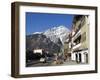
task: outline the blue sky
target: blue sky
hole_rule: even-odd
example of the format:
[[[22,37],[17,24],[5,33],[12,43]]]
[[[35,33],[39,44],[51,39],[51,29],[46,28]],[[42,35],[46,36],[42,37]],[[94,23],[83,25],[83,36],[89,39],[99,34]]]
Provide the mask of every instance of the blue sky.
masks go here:
[[[55,27],[62,25],[67,27],[67,28],[71,30],[72,22],[74,15],[66,14],[58,14],[44,13],[38,13],[26,12],[26,33],[27,35],[35,32],[42,32],[50,28]]]

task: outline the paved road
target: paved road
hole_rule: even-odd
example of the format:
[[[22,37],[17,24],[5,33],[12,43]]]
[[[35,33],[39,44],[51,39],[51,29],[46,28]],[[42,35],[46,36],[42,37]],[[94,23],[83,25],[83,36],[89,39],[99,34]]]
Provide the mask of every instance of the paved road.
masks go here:
[[[56,64],[52,62],[50,62],[44,63],[40,62],[33,64],[32,64],[27,67],[35,67],[39,66],[37,67],[44,66],[53,66],[66,65],[79,65],[83,63],[77,63],[74,61],[67,61],[61,64]]]

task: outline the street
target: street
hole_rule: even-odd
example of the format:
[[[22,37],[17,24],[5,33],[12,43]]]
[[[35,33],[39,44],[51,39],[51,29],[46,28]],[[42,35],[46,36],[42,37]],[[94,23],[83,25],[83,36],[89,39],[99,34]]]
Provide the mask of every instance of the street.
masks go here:
[[[42,66],[40,67],[45,66],[60,66],[67,65],[65,66],[70,65],[79,65],[83,63],[78,63],[74,61],[69,60],[71,61],[66,61],[60,64],[56,64],[55,62],[45,62],[47,63],[40,62],[34,63],[34,61],[32,65],[32,63],[26,67],[38,67]]]

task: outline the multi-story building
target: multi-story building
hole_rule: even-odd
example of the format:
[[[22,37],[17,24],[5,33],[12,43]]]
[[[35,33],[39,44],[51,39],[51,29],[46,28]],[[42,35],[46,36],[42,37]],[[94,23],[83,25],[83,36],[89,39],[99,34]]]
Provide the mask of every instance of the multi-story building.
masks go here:
[[[88,54],[89,50],[88,52],[89,44],[89,16],[83,15],[76,15],[75,17],[74,15],[72,30],[72,37],[71,41],[72,45],[71,52],[71,60],[78,62],[84,63],[88,63],[88,58],[89,52]]]

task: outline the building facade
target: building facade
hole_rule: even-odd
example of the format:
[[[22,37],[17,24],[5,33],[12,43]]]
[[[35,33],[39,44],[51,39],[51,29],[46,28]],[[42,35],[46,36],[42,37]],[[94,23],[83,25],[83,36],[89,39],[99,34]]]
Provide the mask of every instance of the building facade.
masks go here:
[[[75,61],[79,63],[88,63],[89,62],[88,59],[89,54],[88,51],[89,53],[88,47],[89,49],[89,16],[83,15],[79,15],[75,16],[73,20],[72,33],[71,44],[72,42],[71,55],[71,60]]]

